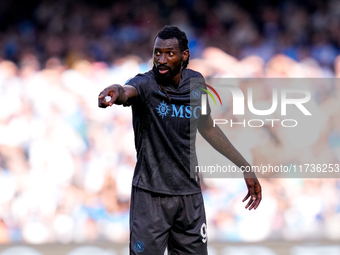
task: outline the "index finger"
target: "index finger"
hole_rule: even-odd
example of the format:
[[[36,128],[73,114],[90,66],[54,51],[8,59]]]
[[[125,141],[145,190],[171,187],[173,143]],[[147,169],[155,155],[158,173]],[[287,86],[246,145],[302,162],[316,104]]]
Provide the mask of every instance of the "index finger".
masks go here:
[[[249,197],[250,196],[250,192],[248,191],[247,195],[243,198],[242,202],[246,201]]]
[[[104,98],[107,94],[105,94],[107,93],[103,94],[104,91],[103,91],[99,94],[98,99],[100,99]]]

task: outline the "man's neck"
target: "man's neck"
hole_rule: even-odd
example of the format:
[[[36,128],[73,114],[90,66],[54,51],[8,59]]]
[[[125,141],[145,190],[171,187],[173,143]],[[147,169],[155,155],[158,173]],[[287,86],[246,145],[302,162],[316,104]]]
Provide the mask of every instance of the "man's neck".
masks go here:
[[[180,71],[172,80],[170,84],[176,89],[178,88],[182,72],[182,70],[180,70]]]

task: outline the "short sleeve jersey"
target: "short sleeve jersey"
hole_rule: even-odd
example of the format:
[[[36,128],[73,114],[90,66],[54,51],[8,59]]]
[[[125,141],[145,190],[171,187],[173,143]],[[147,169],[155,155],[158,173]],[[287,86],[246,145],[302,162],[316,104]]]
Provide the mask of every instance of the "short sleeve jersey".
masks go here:
[[[152,70],[146,73],[137,75],[126,83],[136,88],[138,92],[138,96],[129,101],[127,105],[132,105],[133,121],[133,125],[135,136],[135,145],[137,153],[137,161],[132,183],[134,186],[154,192],[173,195],[187,195],[201,192],[199,177],[191,178],[190,171],[194,171],[197,160],[195,145],[197,130],[197,125],[202,112],[201,105],[201,95],[206,93],[201,88],[205,88],[203,76],[199,73],[189,69],[183,69],[180,81],[177,88],[170,86],[164,86],[170,98],[170,102],[166,95],[156,81],[154,73]],[[210,114],[210,108],[207,103],[207,114]]]

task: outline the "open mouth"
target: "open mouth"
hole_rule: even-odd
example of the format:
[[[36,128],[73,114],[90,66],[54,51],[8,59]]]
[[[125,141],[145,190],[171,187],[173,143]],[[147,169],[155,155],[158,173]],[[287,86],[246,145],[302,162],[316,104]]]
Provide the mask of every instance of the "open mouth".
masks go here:
[[[166,69],[159,69],[159,73],[164,74],[165,74],[170,70]]]
[[[166,74],[169,70],[169,68],[165,66],[160,66],[157,68],[159,73],[162,74]]]

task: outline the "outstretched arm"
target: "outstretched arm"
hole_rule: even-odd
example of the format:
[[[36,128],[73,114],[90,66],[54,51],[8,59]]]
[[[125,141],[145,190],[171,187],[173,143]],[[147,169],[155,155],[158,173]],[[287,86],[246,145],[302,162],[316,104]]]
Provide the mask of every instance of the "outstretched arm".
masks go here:
[[[231,143],[222,131],[218,126],[213,127],[213,121],[210,115],[201,115],[199,120],[198,127],[199,132],[208,143],[219,152],[230,160],[239,167],[244,166],[244,167],[249,166],[251,170],[251,168],[249,164]],[[249,197],[250,199],[246,206],[250,210],[254,208],[255,210],[259,205],[262,198],[261,190],[261,186],[254,173],[255,172],[244,172],[244,177],[248,190],[247,194],[244,198],[242,202],[246,201]]]
[[[107,106],[111,106],[114,104],[120,105],[126,103],[129,98],[137,97],[138,93],[136,88],[130,85],[126,85],[122,86],[118,84],[114,84],[106,88],[99,94],[98,99],[98,106],[101,108],[106,108]]]

